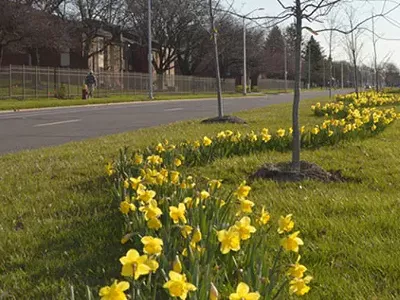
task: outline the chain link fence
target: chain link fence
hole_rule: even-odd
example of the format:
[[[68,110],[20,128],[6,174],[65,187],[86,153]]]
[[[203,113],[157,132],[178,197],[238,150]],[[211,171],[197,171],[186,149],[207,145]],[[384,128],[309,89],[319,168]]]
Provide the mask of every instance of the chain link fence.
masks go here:
[[[8,67],[0,67],[0,99],[13,99],[58,98],[80,98],[82,95],[82,90],[85,79],[87,75],[87,70],[79,70],[75,69],[17,66],[11,65]],[[122,95],[148,94],[149,78],[148,74],[127,72],[102,72],[95,75],[97,79],[97,87],[94,94],[95,97],[104,97]],[[172,75],[155,75],[153,78],[153,87],[155,93],[171,94],[198,94],[215,93],[216,89],[216,82],[214,78],[207,78],[190,76]],[[260,79],[258,89],[264,89],[285,90],[285,85],[283,80],[278,80]],[[222,79],[222,90],[226,93],[235,93],[235,80],[230,78],[228,79]],[[292,83],[289,81],[288,88],[292,87]]]

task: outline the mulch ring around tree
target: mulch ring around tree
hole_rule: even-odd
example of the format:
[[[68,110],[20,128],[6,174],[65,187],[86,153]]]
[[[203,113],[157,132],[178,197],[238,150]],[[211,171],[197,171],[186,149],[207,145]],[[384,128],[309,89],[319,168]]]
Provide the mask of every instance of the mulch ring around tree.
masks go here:
[[[246,124],[248,123],[244,120],[235,116],[224,116],[222,117],[217,117],[206,119],[200,122],[203,124],[220,123],[225,123],[242,124]]]
[[[362,181],[358,178],[353,178],[344,176],[340,170],[333,170],[327,171],[323,169],[319,166],[317,164],[305,161],[300,161],[300,171],[299,173],[291,171],[291,162],[268,163],[264,165],[258,170],[250,176],[250,180],[261,179],[269,179],[278,182],[294,182],[306,180],[312,180],[321,181],[326,183],[333,182],[358,182]]]

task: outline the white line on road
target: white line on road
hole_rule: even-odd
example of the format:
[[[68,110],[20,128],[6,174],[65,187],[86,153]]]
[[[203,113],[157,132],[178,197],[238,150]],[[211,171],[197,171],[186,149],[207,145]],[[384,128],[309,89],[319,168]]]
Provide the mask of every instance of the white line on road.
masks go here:
[[[183,108],[172,108],[168,109],[164,109],[164,111],[180,111],[185,109]]]
[[[56,125],[62,124],[73,123],[81,121],[81,119],[76,119],[72,120],[60,121],[58,122],[46,123],[34,125],[33,127],[40,127]]]

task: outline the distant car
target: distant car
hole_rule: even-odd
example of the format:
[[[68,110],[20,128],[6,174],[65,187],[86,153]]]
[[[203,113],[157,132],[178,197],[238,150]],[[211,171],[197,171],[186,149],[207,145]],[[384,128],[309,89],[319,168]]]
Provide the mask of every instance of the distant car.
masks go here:
[[[369,90],[373,88],[369,85],[366,85],[365,88],[367,90]]]

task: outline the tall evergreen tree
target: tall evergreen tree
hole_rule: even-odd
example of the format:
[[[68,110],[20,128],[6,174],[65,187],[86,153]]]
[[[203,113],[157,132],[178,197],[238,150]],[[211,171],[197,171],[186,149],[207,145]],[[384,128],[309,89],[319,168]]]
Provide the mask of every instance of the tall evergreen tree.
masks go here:
[[[312,35],[308,43],[303,54],[305,62],[304,66],[303,71],[304,76],[303,77],[306,81],[311,83],[311,86],[315,85],[320,86],[324,84],[323,80],[324,74],[323,75],[324,69],[324,57],[322,48],[318,41],[317,42]],[[311,75],[311,78],[308,77]]]
[[[265,47],[266,74],[268,78],[284,78],[284,50],[285,44],[284,38],[280,29],[278,26],[274,26],[267,37]]]

